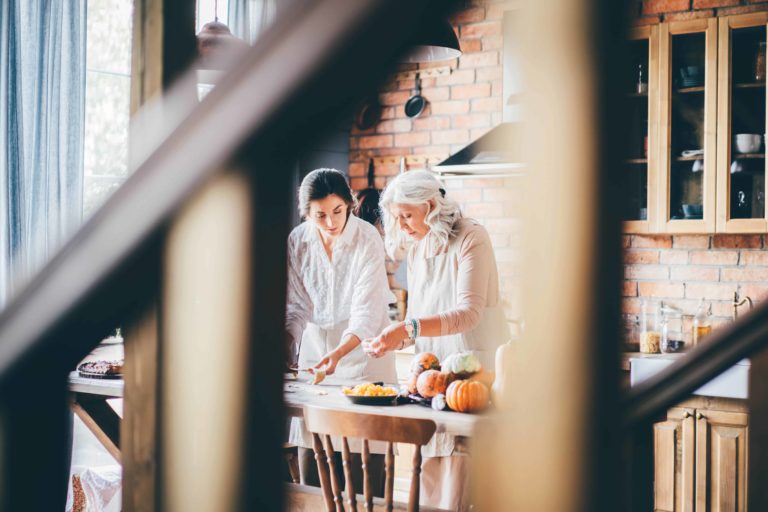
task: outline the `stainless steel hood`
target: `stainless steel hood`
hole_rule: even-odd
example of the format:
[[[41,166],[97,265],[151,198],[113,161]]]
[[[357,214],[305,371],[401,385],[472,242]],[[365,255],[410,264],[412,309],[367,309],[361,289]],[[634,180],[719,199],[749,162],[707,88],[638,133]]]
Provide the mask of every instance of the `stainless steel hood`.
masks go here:
[[[500,124],[478,139],[431,169],[441,175],[503,174],[512,175],[519,175],[524,171],[525,165],[522,161],[522,152],[520,147],[521,123],[508,122]]]

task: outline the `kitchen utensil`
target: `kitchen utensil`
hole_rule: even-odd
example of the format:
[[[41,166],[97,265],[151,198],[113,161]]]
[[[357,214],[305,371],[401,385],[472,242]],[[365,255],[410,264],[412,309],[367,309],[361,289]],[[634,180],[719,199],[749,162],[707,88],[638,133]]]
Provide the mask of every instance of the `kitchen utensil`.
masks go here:
[[[363,101],[356,115],[355,122],[358,128],[362,130],[367,130],[375,126],[380,121],[382,109],[381,105],[379,101],[378,94],[372,94]]]
[[[380,197],[380,191],[375,188],[375,175],[374,160],[371,158],[369,162],[367,178],[368,180],[368,187],[357,193],[357,205],[354,211],[355,215],[373,225],[378,227],[380,223],[379,201]]]
[[[734,138],[737,152],[742,153],[755,153],[759,151],[761,144],[761,136],[758,134],[736,134]]]
[[[421,94],[421,82],[419,74],[417,72],[415,81],[416,83],[416,88],[413,95],[405,102],[404,110],[407,117],[412,118],[419,117],[423,111],[426,105],[426,99]]]
[[[399,395],[383,396],[365,396],[345,395],[353,404],[362,405],[384,406],[389,405],[394,405]]]

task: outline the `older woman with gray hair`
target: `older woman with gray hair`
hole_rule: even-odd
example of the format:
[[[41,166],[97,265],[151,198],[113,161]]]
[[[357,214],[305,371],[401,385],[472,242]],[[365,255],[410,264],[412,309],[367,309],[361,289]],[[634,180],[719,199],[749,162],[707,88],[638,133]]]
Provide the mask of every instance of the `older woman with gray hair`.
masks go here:
[[[509,339],[509,329],[501,305],[497,267],[490,238],[485,228],[477,222],[463,216],[456,202],[450,200],[438,179],[429,171],[410,171],[397,176],[385,189],[380,202],[385,233],[385,245],[390,255],[407,250],[408,290],[408,319],[384,328],[377,338],[364,341],[364,349],[370,356],[379,357],[414,343],[418,352],[432,352],[441,360],[453,352],[469,351],[477,355],[484,367],[491,369],[496,348]],[[454,510],[464,510],[468,506],[466,488],[468,463],[466,455],[455,453],[454,437],[438,433],[423,451],[422,496],[426,505]]]

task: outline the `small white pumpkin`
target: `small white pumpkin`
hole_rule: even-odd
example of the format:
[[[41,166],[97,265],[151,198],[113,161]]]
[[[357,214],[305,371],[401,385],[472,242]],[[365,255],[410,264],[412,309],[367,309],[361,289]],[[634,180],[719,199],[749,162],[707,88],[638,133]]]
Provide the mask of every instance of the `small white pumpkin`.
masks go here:
[[[472,374],[482,369],[481,365],[477,357],[473,354],[469,352],[457,352],[449,355],[442,363],[442,371],[457,374]]]

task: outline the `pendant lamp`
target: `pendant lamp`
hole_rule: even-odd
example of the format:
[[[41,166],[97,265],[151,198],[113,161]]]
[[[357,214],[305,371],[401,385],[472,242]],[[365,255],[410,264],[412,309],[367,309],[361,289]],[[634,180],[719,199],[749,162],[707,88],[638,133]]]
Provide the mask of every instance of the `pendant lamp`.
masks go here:
[[[411,46],[411,50],[399,60],[404,63],[418,63],[431,62],[455,59],[462,54],[458,39],[450,23],[446,20],[441,18],[430,23],[418,31],[414,37]]]
[[[230,68],[234,61],[249,47],[246,42],[234,36],[227,25],[219,21],[217,14],[218,3],[217,0],[214,4],[214,21],[206,23],[197,35],[197,42],[198,62],[197,66],[199,79],[204,83],[215,83],[223,71]]]

